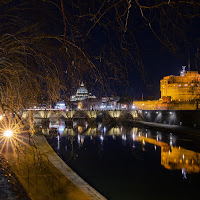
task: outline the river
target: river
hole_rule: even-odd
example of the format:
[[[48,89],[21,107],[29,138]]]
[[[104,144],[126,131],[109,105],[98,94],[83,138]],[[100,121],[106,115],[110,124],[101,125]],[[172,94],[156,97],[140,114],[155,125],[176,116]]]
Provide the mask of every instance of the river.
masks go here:
[[[138,200],[149,199],[195,199],[198,194],[198,189],[200,185],[200,136],[190,136],[190,134],[176,134],[172,132],[163,132],[155,130],[147,129],[143,127],[126,127],[121,125],[114,127],[107,127],[99,123],[97,127],[89,128],[86,122],[79,124],[75,122],[71,128],[66,126],[64,121],[51,122],[49,128],[56,128],[61,136],[55,136],[49,135],[49,129],[43,129],[49,143],[62,159],[80,176],[93,187],[108,199],[115,200],[130,200],[134,199]]]

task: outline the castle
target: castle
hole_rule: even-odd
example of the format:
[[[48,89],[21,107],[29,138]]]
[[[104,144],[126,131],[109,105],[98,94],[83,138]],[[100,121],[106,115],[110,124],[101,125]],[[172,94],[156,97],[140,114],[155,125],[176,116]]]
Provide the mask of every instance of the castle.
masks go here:
[[[186,71],[184,66],[181,72],[180,71],[180,76],[176,76],[172,75],[164,77],[160,82],[160,87],[161,97],[159,100],[149,101],[134,101],[133,103],[133,107],[137,109],[148,110],[165,110],[169,109],[176,110],[196,110],[198,107],[198,101],[200,98],[200,74],[196,71]]]

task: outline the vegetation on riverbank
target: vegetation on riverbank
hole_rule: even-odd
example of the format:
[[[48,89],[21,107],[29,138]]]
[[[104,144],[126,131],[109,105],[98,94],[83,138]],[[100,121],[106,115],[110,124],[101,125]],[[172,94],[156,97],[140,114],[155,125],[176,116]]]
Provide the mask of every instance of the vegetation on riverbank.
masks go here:
[[[68,179],[50,162],[45,154],[41,154],[35,147],[34,143],[35,139],[31,139],[32,146],[27,141],[27,137],[25,134],[24,139],[25,140],[20,149],[24,150],[19,152],[15,149],[16,150],[5,151],[4,154],[5,159],[7,160],[11,170],[16,176],[32,200],[56,199],[60,200],[67,199],[76,199],[85,200],[89,199],[87,195],[76,186]]]

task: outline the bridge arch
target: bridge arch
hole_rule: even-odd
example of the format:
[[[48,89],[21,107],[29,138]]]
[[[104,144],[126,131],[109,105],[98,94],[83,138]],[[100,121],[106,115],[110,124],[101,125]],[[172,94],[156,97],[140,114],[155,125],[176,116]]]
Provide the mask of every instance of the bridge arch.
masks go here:
[[[100,119],[104,120],[108,119],[108,120],[112,119],[112,115],[107,111],[99,111],[97,114],[97,118],[96,116],[97,120]]]
[[[91,118],[90,113],[87,112],[89,111],[75,111],[72,116],[73,119],[77,117],[77,118],[81,118],[90,119]]]
[[[121,111],[120,116],[121,119],[128,119],[133,120],[137,118],[138,116],[137,111]]]
[[[122,113],[119,118],[125,120],[129,121],[134,119],[133,115],[131,113],[127,112],[126,113]]]

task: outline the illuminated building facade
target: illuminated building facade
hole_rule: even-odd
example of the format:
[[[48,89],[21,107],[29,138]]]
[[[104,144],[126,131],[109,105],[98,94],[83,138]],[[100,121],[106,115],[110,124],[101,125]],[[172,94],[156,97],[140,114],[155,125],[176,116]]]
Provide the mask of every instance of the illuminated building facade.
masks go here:
[[[118,102],[120,98],[118,97],[102,97],[101,105],[99,107],[100,110],[111,110],[120,109],[120,104],[119,106]]]
[[[197,105],[198,101],[195,101],[199,99],[200,99],[200,74],[196,71],[185,71],[185,67],[183,67],[182,72],[181,70],[180,76],[174,76],[172,75],[164,77],[160,82],[160,87],[161,97],[159,100],[149,101],[151,100],[145,101],[134,101],[133,104],[133,109],[150,110],[194,110],[198,109],[199,105]]]
[[[86,110],[113,110],[121,108],[119,107],[121,106],[117,103],[119,99],[119,97],[102,97],[102,99],[97,99],[95,95],[90,95],[92,94],[87,92],[89,91],[87,89],[82,82],[80,86],[77,90],[76,95],[71,96],[70,99],[71,104],[73,109]]]
[[[64,101],[60,101],[55,105],[54,109],[62,110],[66,110],[67,106],[66,108],[66,105]]]
[[[164,77],[160,82],[160,84],[161,98],[164,99],[171,98],[171,100],[187,101],[197,99],[199,99],[200,95],[200,86],[199,88],[200,80],[200,74],[196,71],[185,71],[185,70],[184,66],[183,69],[180,74],[180,76],[174,76],[172,75]]]
[[[81,101],[89,99],[96,99],[96,96],[95,95],[91,95],[91,93],[88,93],[88,91],[86,87],[84,86],[83,81],[80,86],[77,90],[76,95],[71,96],[70,99],[71,102]]]

